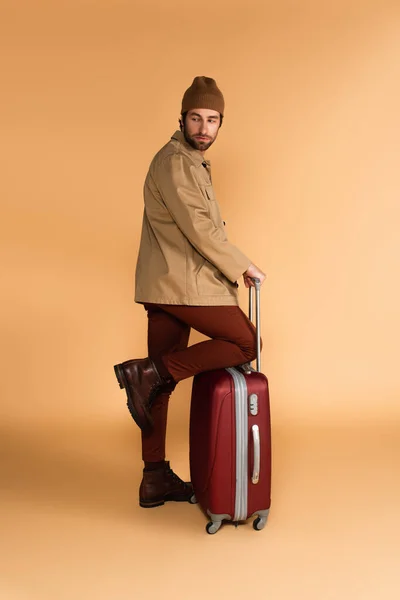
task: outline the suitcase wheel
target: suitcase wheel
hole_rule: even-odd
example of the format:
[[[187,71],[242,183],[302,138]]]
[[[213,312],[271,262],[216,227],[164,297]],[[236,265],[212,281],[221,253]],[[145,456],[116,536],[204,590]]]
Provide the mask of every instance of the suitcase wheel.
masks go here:
[[[198,502],[197,498],[196,497],[194,493],[190,498],[189,501],[190,504],[197,504]]]
[[[259,531],[263,529],[266,523],[267,518],[265,517],[257,517],[253,522],[253,528],[257,531]]]
[[[211,534],[215,534],[220,528],[221,526],[221,522],[214,522],[210,521],[206,526],[206,532],[211,535]]]

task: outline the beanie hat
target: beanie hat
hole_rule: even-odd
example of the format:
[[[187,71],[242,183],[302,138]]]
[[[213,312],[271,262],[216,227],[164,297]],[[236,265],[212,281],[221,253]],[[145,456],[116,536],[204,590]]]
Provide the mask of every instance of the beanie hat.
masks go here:
[[[199,76],[194,78],[192,85],[185,91],[182,101],[182,107],[181,114],[191,109],[198,108],[209,109],[217,111],[223,116],[224,110],[224,98],[214,79],[203,76]]]

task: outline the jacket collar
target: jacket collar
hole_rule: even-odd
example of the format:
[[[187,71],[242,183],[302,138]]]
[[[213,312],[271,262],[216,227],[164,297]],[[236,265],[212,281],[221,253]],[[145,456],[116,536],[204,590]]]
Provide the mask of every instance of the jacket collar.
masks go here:
[[[179,129],[171,136],[171,139],[179,142],[181,146],[183,152],[190,157],[193,162],[197,167],[204,163],[209,166],[211,164],[209,160],[206,160],[201,152],[195,149],[187,143],[183,134]]]

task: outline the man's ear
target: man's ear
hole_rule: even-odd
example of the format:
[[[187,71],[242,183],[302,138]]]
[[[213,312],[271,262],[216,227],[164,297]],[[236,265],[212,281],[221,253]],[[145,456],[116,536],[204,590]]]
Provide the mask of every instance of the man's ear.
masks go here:
[[[178,119],[180,130],[183,131],[183,122],[181,117]]]

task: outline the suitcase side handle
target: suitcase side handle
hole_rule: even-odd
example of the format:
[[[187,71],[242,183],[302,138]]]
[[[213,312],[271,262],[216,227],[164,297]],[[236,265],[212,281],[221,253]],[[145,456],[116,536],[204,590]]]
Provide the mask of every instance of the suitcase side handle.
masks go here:
[[[261,283],[259,278],[251,278],[254,283],[255,296],[256,300],[256,320],[255,324],[256,328],[257,350],[256,368],[259,372],[261,369],[261,336],[260,313],[260,293]],[[252,291],[253,287],[252,285],[249,289],[249,318],[253,323],[254,314],[253,295]]]
[[[253,470],[251,482],[256,485],[259,481],[260,469],[260,436],[259,429],[258,425],[252,425],[253,449]]]

